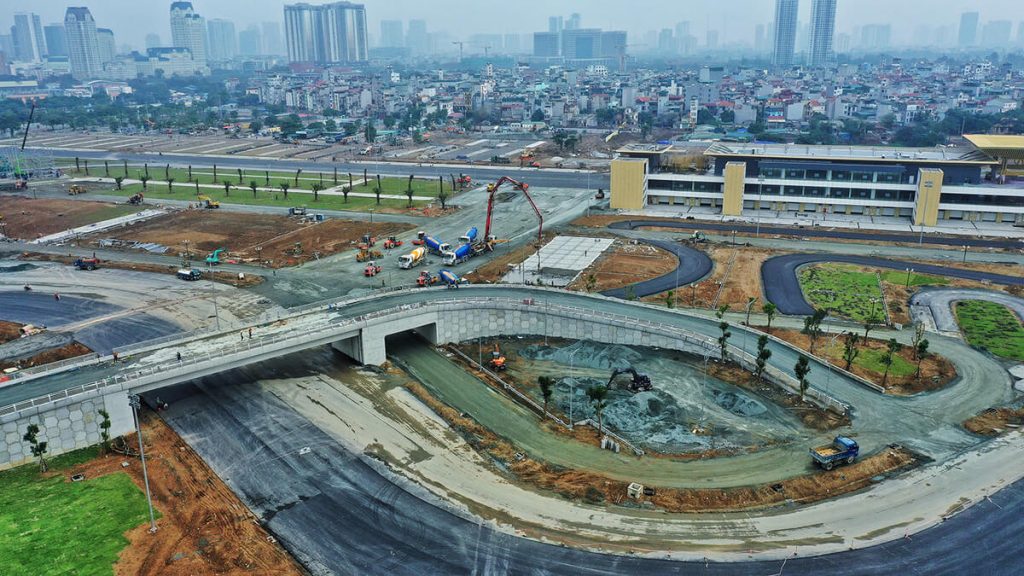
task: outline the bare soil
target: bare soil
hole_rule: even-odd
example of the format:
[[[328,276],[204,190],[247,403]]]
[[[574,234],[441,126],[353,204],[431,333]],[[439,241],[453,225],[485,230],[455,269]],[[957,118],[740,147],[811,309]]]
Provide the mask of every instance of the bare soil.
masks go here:
[[[211,271],[203,269],[203,279],[239,287],[249,287],[261,284],[265,279],[262,275],[246,274],[244,278],[240,280],[236,274],[231,272]],[[108,268],[175,275],[180,267],[177,266],[143,263],[138,263],[103,260],[99,266]],[[20,260],[29,260],[59,262],[69,265],[74,261],[74,257],[46,254],[26,253],[21,254]]]
[[[37,199],[21,196],[13,196],[4,194],[0,207],[0,215],[6,223],[6,235],[12,238],[29,240],[131,213],[136,210],[121,204],[59,199]]]
[[[963,426],[970,432],[985,436],[995,436],[1021,427],[1024,423],[1024,408],[1015,408],[1001,407],[999,408],[991,408],[963,422]]]
[[[711,275],[703,280],[692,285],[679,288],[673,299],[680,306],[707,308],[727,305],[734,311],[742,310],[750,297],[762,301],[761,266],[766,259],[786,252],[761,248],[709,243],[697,247],[707,252],[715,264]],[[644,298],[643,301],[664,303],[668,293],[661,293]],[[755,305],[754,312],[760,308]]]
[[[659,277],[675,270],[678,265],[678,259],[668,251],[643,243],[633,244],[627,241],[616,240],[610,250],[604,251],[600,257],[579,275],[576,281],[569,285],[568,289],[593,291],[597,292],[623,287],[627,285]],[[593,285],[588,281],[592,275],[594,279]]]
[[[92,350],[85,346],[76,342],[67,345],[42,352],[32,357],[16,361],[0,361],[0,370],[15,367],[22,369],[56,362],[67,359],[91,354]]]
[[[822,471],[792,478],[773,484],[731,489],[665,489],[654,487],[655,493],[650,502],[654,507],[668,512],[683,513],[716,512],[754,509],[774,506],[789,500],[805,503],[815,502],[861,489],[872,483],[874,478],[909,468],[917,462],[915,456],[906,450],[889,448],[880,453],[862,459],[854,464],[828,472]],[[552,466],[542,461],[519,456],[516,447],[435,398],[421,385],[411,382],[406,385],[407,389],[445,420],[481,454],[496,461],[522,481],[537,488],[549,490],[569,499],[582,500],[595,505],[604,503],[621,504],[628,501],[627,483],[611,479],[596,473]],[[543,426],[554,427],[549,422]]]
[[[147,411],[139,415],[145,441],[149,480],[155,508],[163,515],[157,520],[158,532],[150,535],[148,522],[129,531],[126,535],[130,542],[113,568],[116,575],[171,575],[221,574],[226,575],[273,574],[300,575],[304,571],[260,525],[253,515],[185,442],[155,414]],[[141,466],[136,458],[111,452],[76,467],[67,474],[82,473],[91,478],[120,471],[126,471],[140,489],[144,490]],[[130,446],[137,447],[135,434],[125,437]],[[131,463],[126,469],[120,465],[125,461]]]
[[[21,337],[20,328],[24,325],[16,323],[0,320],[0,344],[14,340],[15,340]]]
[[[901,377],[890,374],[884,386],[887,393],[897,395],[910,395],[922,392],[941,390],[957,377],[956,369],[949,360],[936,354],[929,353],[922,362],[920,379],[912,375]],[[834,346],[828,346],[829,336],[821,335],[815,349],[816,356],[827,358],[834,366],[845,367],[842,338],[837,339]],[[772,328],[771,334],[804,350],[810,351],[810,337],[797,330]],[[851,372],[876,384],[882,386],[883,374],[854,364],[851,368]],[[866,348],[878,351],[884,351],[888,345],[885,341],[869,338],[866,342],[862,339],[858,346],[862,350]],[[904,345],[896,354],[913,365],[917,363],[910,346]]]
[[[315,258],[354,248],[364,234],[380,237],[397,234],[413,228],[408,223],[373,223],[334,219],[318,223],[303,223],[299,218],[275,215],[223,212],[215,210],[194,209],[178,212],[139,223],[115,232],[106,231],[92,238],[115,238],[120,240],[162,244],[180,255],[185,249],[184,242],[188,241],[195,260],[200,261],[216,249],[225,249],[228,255],[222,259],[246,262],[264,261],[271,267],[293,266]],[[297,242],[302,251],[296,252]]]

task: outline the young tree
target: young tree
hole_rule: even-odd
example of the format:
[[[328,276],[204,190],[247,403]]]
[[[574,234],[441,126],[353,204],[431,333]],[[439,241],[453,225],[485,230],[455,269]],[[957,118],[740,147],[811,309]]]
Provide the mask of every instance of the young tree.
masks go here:
[[[923,340],[924,332],[924,325],[920,323],[916,325],[914,334],[911,345],[911,350],[913,351],[915,360],[918,359],[917,351],[919,343]]]
[[[446,203],[449,197],[448,192],[444,190],[443,181],[442,177],[442,183],[441,188],[437,196],[438,201],[441,202],[442,210],[446,210]]]
[[[285,182],[282,182],[279,186],[283,193],[285,201],[288,197],[288,191],[290,187],[289,183]]]
[[[105,409],[100,409],[98,412],[102,419],[99,425],[101,436],[101,450],[104,455],[110,450],[110,429],[112,425],[109,414]]]
[[[548,409],[548,405],[553,393],[554,381],[550,376],[539,376],[538,381],[544,404],[543,412],[547,413]]]
[[[353,188],[349,185],[350,186],[342,186],[342,191],[344,202],[345,203],[349,202],[348,201],[348,196],[352,189]]]
[[[873,317],[866,319],[863,325],[864,329],[863,343],[867,345],[867,342],[870,331],[877,327],[880,323],[878,317]]]
[[[595,275],[591,273],[587,275],[585,282],[586,282],[585,286],[588,293],[592,293],[596,288],[597,283],[597,279]]]
[[[338,171],[336,165],[333,169],[333,182],[334,186],[338,186]]]
[[[258,181],[252,180],[249,184],[249,188],[251,189],[253,196],[254,200],[257,196]]]
[[[194,183],[195,185],[195,192],[196,196],[199,196],[200,194],[200,187],[198,179],[196,179]]]
[[[188,182],[192,182],[193,180],[192,170],[192,166],[190,165],[188,165]]]
[[[84,169],[86,176],[90,175],[89,168],[89,163],[88,159],[84,159]]]
[[[603,410],[607,405],[606,399],[608,394],[608,390],[606,386],[602,385],[597,385],[587,389],[587,395],[594,407],[596,415],[598,419],[599,429],[599,433],[603,433]]]
[[[381,189],[379,185],[374,188],[374,192],[376,197],[376,204],[380,206],[381,198]]]
[[[217,180],[217,165],[213,163],[213,173],[211,182],[216,184]]]
[[[628,285],[625,289],[625,294],[626,300],[631,301],[635,301],[637,298],[633,285]]]
[[[166,164],[165,167],[165,180],[169,180],[170,178],[169,168],[169,164]]]
[[[114,178],[114,179],[117,191],[118,190],[122,190],[122,184],[125,178],[122,176],[118,176]]]
[[[265,186],[269,187],[271,186],[271,182],[269,174],[269,171],[265,171]]]
[[[299,186],[299,177],[302,172],[302,168],[298,168],[300,169],[297,169],[294,178],[294,185],[297,189]]]
[[[224,188],[225,192],[225,197],[229,197],[230,193],[230,190],[232,186],[232,182],[228,180],[224,180],[223,183]]]
[[[746,308],[746,314],[745,325],[748,326],[750,325],[750,316],[754,303],[756,303],[757,299],[756,297],[749,297]]]
[[[319,201],[319,192],[324,189],[322,184],[318,183],[319,182],[314,182],[311,187],[314,194],[314,202]]]
[[[238,179],[238,184],[240,185],[243,183],[244,175],[243,169],[239,168],[237,169]]]
[[[843,358],[845,362],[844,370],[850,371],[852,364],[856,359],[860,351],[857,346],[860,340],[860,336],[852,331],[847,331],[844,335],[844,347]]]
[[[148,168],[148,163],[144,163],[144,173],[146,177],[149,177],[150,175]]]
[[[914,349],[917,365],[915,379],[919,379],[921,372],[921,365],[928,353],[928,349],[930,344],[927,339],[921,339],[917,344]]]
[[[667,308],[671,309],[674,305],[674,291],[670,290],[664,295],[664,300]]]
[[[767,361],[771,357],[772,353],[771,349],[767,349],[767,345],[769,341],[769,337],[766,335],[761,335],[758,340],[756,362],[755,374],[758,380],[762,380],[764,371],[766,367]]]
[[[821,334],[821,324],[828,314],[826,310],[820,309],[816,309],[812,315],[804,319],[804,324],[803,333],[810,337],[810,353],[814,354],[816,343]]]
[[[887,343],[886,353],[882,356],[881,361],[885,367],[882,384],[883,388],[887,383],[888,375],[894,360],[895,354],[903,347],[900,343],[894,339],[890,339]]]
[[[148,182],[151,178],[147,175],[143,175],[139,178],[142,183],[144,191],[145,190],[147,190],[147,184]]]
[[[777,311],[777,307],[773,303],[767,302],[762,306],[762,311],[767,317],[767,323],[766,332],[770,335],[772,321],[775,316]]]
[[[808,386],[807,377],[811,370],[809,363],[809,359],[802,354],[794,367],[794,372],[798,380],[801,400],[803,400]]]
[[[411,207],[413,203],[414,191],[412,187],[413,175],[410,175],[407,185],[407,190],[404,192],[408,199],[408,206]]]
[[[30,424],[27,428],[26,432],[23,437],[23,440],[29,443],[31,447],[31,454],[39,459],[40,467],[40,472],[46,472],[47,468],[44,455],[47,451],[47,442],[39,442],[37,436],[39,432],[39,427],[35,424]]]
[[[109,162],[108,161],[104,161],[105,172],[105,176],[108,177],[110,176]]]
[[[731,336],[729,329],[730,326],[728,322],[723,321],[718,325],[721,331],[721,335],[718,339],[718,343],[720,347],[721,360],[724,362],[728,360],[728,355],[727,344],[728,340]]]
[[[175,178],[168,178],[167,181],[168,189],[169,193],[173,193],[173,184],[175,180]]]
[[[729,304],[722,304],[716,311],[716,317],[721,320],[724,316],[729,310]]]

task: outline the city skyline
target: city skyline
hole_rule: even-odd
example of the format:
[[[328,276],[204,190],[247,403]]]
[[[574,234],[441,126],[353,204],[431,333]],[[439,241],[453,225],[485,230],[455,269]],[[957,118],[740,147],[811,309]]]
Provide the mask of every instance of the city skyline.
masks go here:
[[[753,45],[756,26],[768,26],[774,20],[775,2],[759,0],[733,0],[730,4],[734,9],[723,15],[721,4],[707,0],[686,2],[686,9],[676,9],[679,4],[655,0],[641,2],[649,9],[637,10],[635,6],[601,0],[590,2],[543,2],[524,0],[513,10],[498,4],[478,14],[460,14],[460,26],[437,14],[450,13],[459,6],[454,0],[437,0],[428,6],[409,0],[397,0],[385,4],[366,3],[367,29],[371,46],[381,45],[381,21],[400,20],[406,28],[411,20],[424,19],[431,33],[446,33],[454,39],[463,39],[473,34],[514,33],[525,35],[548,30],[549,17],[561,17],[567,20],[577,13],[583,27],[627,31],[631,38],[638,39],[671,23],[689,21],[692,35],[704,46],[710,31],[717,32],[718,47],[740,44]],[[906,45],[920,39],[920,29],[948,27],[951,32],[945,40],[950,48],[957,46],[961,13],[979,11],[979,28],[975,37],[981,42],[982,28],[989,22],[1009,20],[1012,26],[1011,41],[1018,38],[1024,14],[1011,0],[993,0],[981,6],[967,0],[946,0],[940,3],[919,1],[895,3],[879,0],[865,0],[857,3],[837,2],[835,42],[845,33],[857,44],[862,26],[891,24],[889,43],[894,46]],[[28,5],[13,3],[0,7],[0,22],[13,22],[14,14],[30,11],[39,15],[43,25],[62,22],[67,6],[84,6],[89,8],[98,26],[113,30],[119,42],[143,50],[146,34],[159,33],[167,46],[171,35],[166,15],[170,2],[135,3],[124,0],[96,0],[89,2],[58,3],[50,1]],[[195,11],[207,19],[226,19],[232,21],[238,32],[268,21],[283,24],[285,3],[277,0],[255,0],[246,3],[246,10],[241,14],[234,0],[203,0],[194,3]],[[800,2],[798,21],[802,25],[810,25],[812,0]],[[944,33],[933,34],[928,37],[946,38]],[[150,22],[145,27],[137,22]]]

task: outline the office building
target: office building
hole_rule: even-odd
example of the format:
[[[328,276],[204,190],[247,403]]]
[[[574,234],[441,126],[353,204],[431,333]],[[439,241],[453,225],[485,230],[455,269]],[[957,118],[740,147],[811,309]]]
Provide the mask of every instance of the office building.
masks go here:
[[[559,34],[555,32],[536,32],[533,36],[533,56],[541,58],[554,58],[559,56]]]
[[[1018,169],[1024,149],[1024,137],[1018,136],[965,136],[972,146],[960,148],[912,148],[715,143],[703,153],[712,169],[706,174],[674,173],[671,146],[636,144],[621,150],[611,166],[611,209],[636,210],[658,206],[671,211],[673,206],[688,211],[701,207],[729,216],[751,216],[763,213],[792,215],[818,214],[903,218],[916,225],[935,226],[938,220],[958,220],[978,222],[1024,222],[1024,206],[1020,202],[1019,188],[1012,184],[1000,184],[1002,171]]]
[[[981,41],[983,47],[996,49],[1009,49],[1010,40],[1013,26],[1012,22],[1008,20],[1002,20],[987,22],[982,29]]]
[[[297,4],[284,6],[285,24],[285,33],[289,59],[293,62],[328,63],[344,63],[365,62],[368,58],[367,33],[365,7],[361,4],[354,4],[347,2],[337,2],[324,5]]]
[[[578,13],[572,13],[568,19],[565,24],[565,30],[577,30],[581,28],[581,15]]]
[[[13,45],[13,60],[28,62],[38,62],[47,56],[47,50],[40,18],[36,13],[16,13],[14,17],[14,25],[10,28]]]
[[[961,15],[959,30],[958,45],[961,47],[969,47],[974,46],[977,42],[977,35],[979,23],[979,12],[966,12]]]
[[[205,20],[199,14],[195,13],[191,2],[172,2],[170,12],[170,22],[173,47],[188,49],[192,55],[193,60],[203,65],[207,60],[207,49],[206,45],[207,35]]]
[[[68,52],[66,34],[63,24],[58,23],[54,23],[49,25],[44,26],[43,31],[47,49],[47,57],[68,57]]]
[[[406,38],[406,45],[409,49],[411,54],[415,56],[421,56],[426,55],[429,51],[429,39],[425,20],[420,19],[409,20]]]
[[[861,48],[865,50],[881,50],[889,48],[891,40],[891,25],[870,24],[863,27],[861,31]]]
[[[560,34],[564,28],[563,21],[563,17],[559,16],[553,16],[549,18],[549,32],[552,33]]]
[[[99,54],[99,60],[101,65],[114,61],[116,59],[117,51],[115,38],[112,30],[105,28],[97,28],[97,43]]]
[[[793,65],[796,41],[799,0],[776,0],[775,12],[774,47],[772,62],[775,67],[789,67]]]
[[[831,62],[833,58],[833,47],[836,7],[837,0],[812,0],[809,63],[811,67],[824,66]]]
[[[64,25],[67,39],[69,63],[72,76],[77,79],[92,79],[97,77],[102,69],[100,59],[96,23],[87,7],[69,7],[66,11]]]
[[[261,36],[263,53],[270,55],[281,55],[285,54],[284,41],[283,43],[280,25],[278,22],[264,22],[261,26]]]
[[[145,36],[145,49],[160,47],[163,45],[162,40],[159,34],[155,33],[147,33]]]
[[[601,42],[600,57],[606,59],[617,58],[625,57],[628,44],[627,36],[627,32],[623,31],[603,31],[601,34]]]
[[[503,38],[504,48],[504,52],[507,54],[518,54],[522,52],[521,43],[521,38],[519,34],[513,33],[506,33]]]
[[[602,54],[601,47],[601,35],[602,31],[599,29],[567,29],[562,31],[561,46],[561,55],[567,60],[582,60],[600,58]]]
[[[245,56],[256,56],[264,54],[262,35],[260,28],[253,25],[240,32],[238,36],[239,54]]]
[[[380,23],[380,39],[379,46],[391,48],[404,46],[404,37],[403,22],[400,20],[382,20]]]
[[[208,57],[210,61],[221,62],[231,61],[237,54],[237,37],[235,27],[233,22],[225,19],[212,19],[207,22],[208,40]]]

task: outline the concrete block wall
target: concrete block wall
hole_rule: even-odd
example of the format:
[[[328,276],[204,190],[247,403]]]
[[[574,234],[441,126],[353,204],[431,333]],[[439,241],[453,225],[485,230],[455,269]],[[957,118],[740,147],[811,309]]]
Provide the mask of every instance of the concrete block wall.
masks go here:
[[[126,392],[118,392],[101,396],[85,397],[50,406],[36,413],[5,416],[0,422],[0,470],[9,468],[34,461],[29,444],[22,439],[29,425],[34,423],[41,429],[37,439],[48,442],[48,457],[97,444],[101,439],[99,423],[103,420],[98,411],[105,408],[110,416],[112,426],[110,432],[112,438],[128,433],[134,429],[134,423]]]

